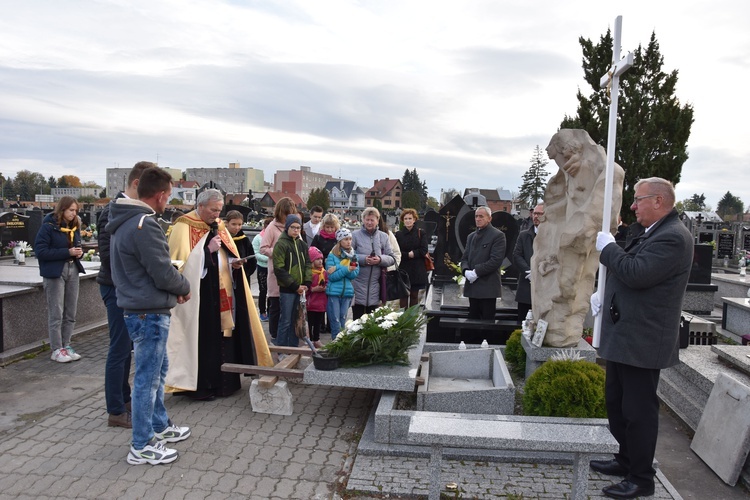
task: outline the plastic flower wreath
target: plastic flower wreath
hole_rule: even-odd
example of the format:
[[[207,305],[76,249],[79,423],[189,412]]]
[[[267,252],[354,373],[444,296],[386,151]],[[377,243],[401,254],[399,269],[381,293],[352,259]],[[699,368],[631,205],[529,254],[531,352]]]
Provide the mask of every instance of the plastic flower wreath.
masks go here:
[[[408,350],[418,344],[422,327],[430,320],[424,314],[419,306],[413,306],[405,310],[393,311],[388,305],[377,309],[371,314],[366,314],[356,320],[347,322],[345,328],[337,335],[336,339],[319,350],[323,353],[339,357],[339,366],[354,367],[378,364],[408,365]]]

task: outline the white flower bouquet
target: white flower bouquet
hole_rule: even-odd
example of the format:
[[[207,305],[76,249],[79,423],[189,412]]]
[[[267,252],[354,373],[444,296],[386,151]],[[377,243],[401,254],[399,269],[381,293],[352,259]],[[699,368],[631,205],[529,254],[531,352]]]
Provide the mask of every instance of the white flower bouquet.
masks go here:
[[[345,328],[338,334],[336,339],[319,350],[321,354],[338,357],[340,366],[353,367],[377,364],[395,364],[404,365],[408,364],[408,350],[418,343],[421,329],[429,320],[418,305],[401,311],[393,311],[388,305],[377,309],[371,314],[366,314],[356,320],[347,322]]]

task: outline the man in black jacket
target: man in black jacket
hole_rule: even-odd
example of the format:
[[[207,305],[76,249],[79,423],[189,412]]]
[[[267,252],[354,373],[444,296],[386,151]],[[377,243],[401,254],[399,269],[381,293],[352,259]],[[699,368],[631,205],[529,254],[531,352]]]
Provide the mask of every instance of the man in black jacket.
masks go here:
[[[97,278],[101,296],[107,309],[110,343],[105,368],[105,398],[108,417],[108,426],[130,428],[132,427],[130,408],[131,390],[129,383],[132,344],[123,317],[123,310],[117,306],[116,292],[111,275],[110,252],[110,233],[105,229],[109,219],[111,202],[102,211],[97,220],[98,238],[98,246],[101,262],[100,269]],[[143,161],[137,163],[131,170],[128,176],[125,192],[119,192],[115,198],[137,198],[137,189],[140,176],[145,169],[157,166],[153,163]]]
[[[652,465],[658,433],[659,400],[657,394],[660,370],[679,364],[678,337],[682,304],[693,259],[693,237],[679,219],[673,207],[675,202],[674,188],[668,180],[654,177],[640,180],[635,186],[634,202],[630,208],[636,213],[637,223],[632,225],[631,237],[624,249],[614,243],[615,239],[610,233],[598,232],[596,247],[601,252],[600,262],[608,267],[603,302],[595,293],[591,299],[592,315],[602,314],[599,355],[606,360],[605,396],[610,430],[621,447],[611,461],[591,461],[591,469],[604,474],[624,477],[623,481],[602,489],[606,496],[616,498],[630,498],[653,495],[655,470]]]
[[[496,308],[496,299],[502,295],[501,268],[506,250],[506,239],[504,233],[491,225],[491,210],[486,206],[481,206],[476,209],[475,216],[476,231],[468,236],[464,253],[461,260],[462,273],[466,279],[464,294],[469,300],[469,309],[468,318],[475,319],[494,320]]]

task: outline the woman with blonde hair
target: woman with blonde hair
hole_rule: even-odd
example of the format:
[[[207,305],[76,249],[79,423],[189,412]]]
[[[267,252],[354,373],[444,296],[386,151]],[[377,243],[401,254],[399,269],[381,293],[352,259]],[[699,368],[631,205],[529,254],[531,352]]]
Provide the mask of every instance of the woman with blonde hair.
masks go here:
[[[341,227],[338,217],[331,213],[324,215],[320,224],[320,229],[316,235],[313,238],[310,246],[314,247],[320,250],[323,255],[324,261],[327,259],[328,255],[337,242],[336,237],[336,233]]]
[[[65,196],[60,199],[54,211],[45,217],[35,240],[34,249],[39,265],[48,306],[48,331],[53,361],[65,363],[82,358],[70,345],[76,317],[79,288],[79,273],[86,273],[80,261],[83,254],[81,246],[80,219],[77,214],[79,207],[77,200],[69,196]]]

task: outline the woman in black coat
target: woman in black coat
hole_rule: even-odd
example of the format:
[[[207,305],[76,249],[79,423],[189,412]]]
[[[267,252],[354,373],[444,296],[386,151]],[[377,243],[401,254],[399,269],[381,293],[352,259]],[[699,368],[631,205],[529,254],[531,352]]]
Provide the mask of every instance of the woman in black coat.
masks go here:
[[[401,257],[400,268],[406,270],[410,278],[411,288],[409,297],[400,298],[400,307],[404,308],[419,304],[419,291],[425,288],[427,283],[427,271],[425,265],[425,257],[428,253],[428,235],[415,224],[418,219],[418,213],[413,209],[405,209],[401,214],[400,218],[404,228],[396,232],[395,236],[401,250]]]

